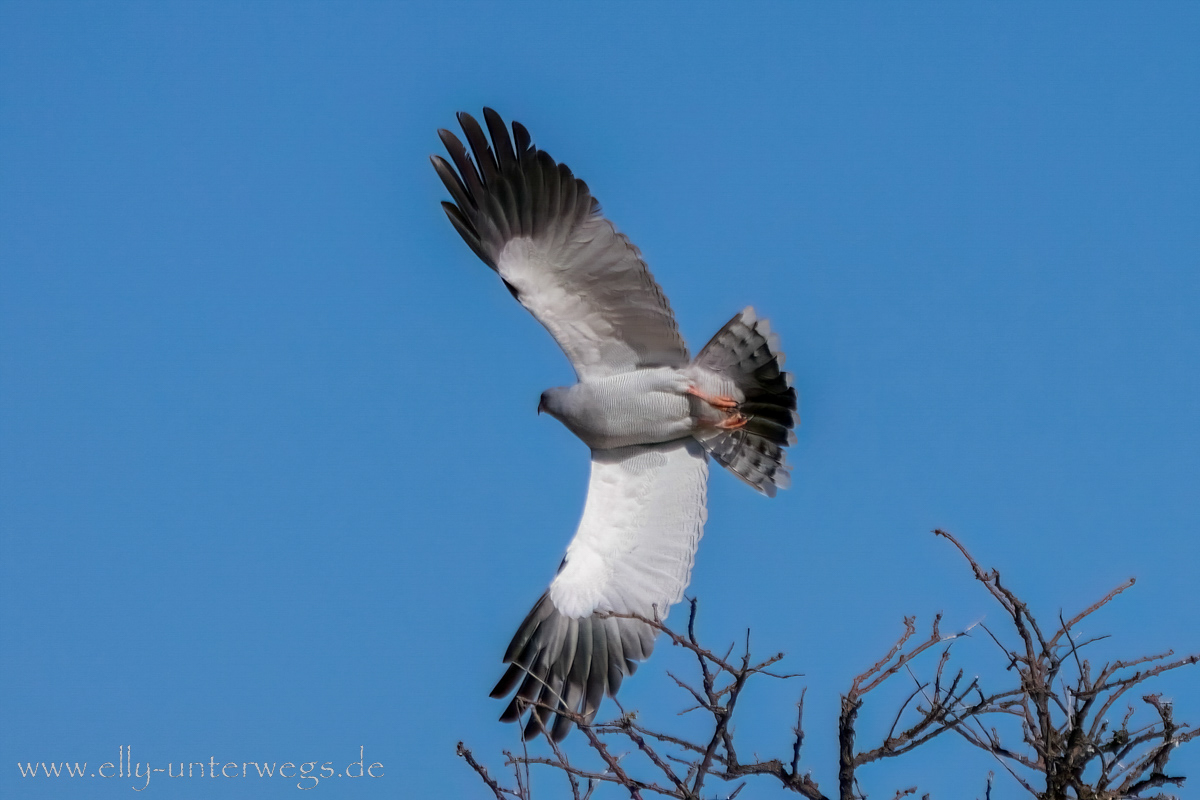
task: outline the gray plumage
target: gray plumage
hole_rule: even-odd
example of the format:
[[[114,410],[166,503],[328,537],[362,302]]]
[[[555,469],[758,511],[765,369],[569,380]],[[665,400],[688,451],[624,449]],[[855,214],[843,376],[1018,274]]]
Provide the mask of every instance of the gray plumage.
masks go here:
[[[502,276],[511,293],[545,325],[567,354],[581,379],[617,373],[644,366],[685,366],[689,353],[679,334],[669,304],[642,261],[638,250],[605,219],[585,183],[530,143],[529,135],[519,123],[513,123],[514,139],[520,149],[515,151],[502,121],[493,110],[483,110],[495,147],[494,154],[477,122],[465,112],[457,115],[474,153],[474,163],[456,136],[444,129],[438,132],[458,171],[438,156],[432,156],[434,168],[456,202],[442,205],[455,228],[476,254]],[[531,270],[513,262],[510,275],[499,264],[507,247],[513,261],[553,254],[553,263],[537,263]],[[581,337],[571,328],[578,319],[593,325],[597,338]]]
[[[786,488],[791,484],[783,448],[795,442],[794,428],[799,422],[797,397],[788,373],[782,371],[785,355],[780,351],[778,336],[770,331],[768,320],[758,320],[751,309],[746,309],[728,322],[702,350],[694,362],[698,367],[721,375],[739,387],[744,397],[738,408],[749,418],[744,427],[732,430],[710,427],[697,431],[695,436],[718,462],[750,485],[769,496],[774,496],[776,488]]]
[[[605,615],[611,613],[664,619],[686,588],[706,516],[707,453],[757,490],[770,495],[790,481],[784,448],[794,441],[797,401],[775,336],[749,307],[733,317],[692,362],[666,299],[641,258],[639,251],[603,217],[586,184],[534,145],[525,127],[513,122],[511,138],[499,114],[483,110],[490,141],[477,121],[463,112],[458,117],[471,152],[450,131],[438,131],[451,161],[433,155],[432,163],[454,201],[442,204],[453,226],[476,255],[497,272],[509,291],[548,329],[572,363],[579,382],[543,392],[538,408],[559,419],[592,449],[592,471],[583,516],[554,580],[518,629],[502,660],[510,665],[491,693],[496,697],[514,696],[500,719],[515,722],[528,710],[524,734],[564,738],[571,726],[568,710],[591,723],[605,694],[612,695],[653,649],[655,628],[638,620]]]

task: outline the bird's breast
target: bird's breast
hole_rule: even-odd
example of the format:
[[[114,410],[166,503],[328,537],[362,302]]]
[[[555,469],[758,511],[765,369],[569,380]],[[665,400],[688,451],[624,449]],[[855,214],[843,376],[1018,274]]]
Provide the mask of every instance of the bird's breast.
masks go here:
[[[690,435],[696,426],[686,392],[689,382],[680,370],[665,367],[639,370],[577,384],[571,388],[567,408],[561,419],[578,437],[595,450],[671,441]]]

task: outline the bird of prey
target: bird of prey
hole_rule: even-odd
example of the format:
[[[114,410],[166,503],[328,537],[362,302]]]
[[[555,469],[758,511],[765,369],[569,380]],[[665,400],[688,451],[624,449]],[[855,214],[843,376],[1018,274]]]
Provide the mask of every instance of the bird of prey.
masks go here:
[[[795,442],[797,397],[775,335],[750,307],[735,315],[692,360],[667,301],[635,246],[606,219],[585,183],[533,144],[526,128],[514,121],[511,138],[500,115],[485,107],[483,114],[491,143],[478,122],[465,112],[457,115],[471,152],[449,130],[438,131],[451,161],[433,155],[432,163],[454,202],[441,203],[452,224],[474,253],[499,276],[508,290],[551,334],[573,365],[578,383],[542,392],[538,408],[561,421],[591,449],[591,473],[583,515],[554,579],[520,626],[502,659],[509,666],[491,694],[499,699],[516,692],[500,719],[515,722],[530,708],[523,734],[527,739],[543,733],[559,741],[569,732],[574,714],[590,724],[605,694],[615,695],[621,683],[651,652],[657,630],[636,617],[664,619],[670,606],[683,598],[705,520],[709,455],[759,492],[772,496],[790,482],[784,447]]]

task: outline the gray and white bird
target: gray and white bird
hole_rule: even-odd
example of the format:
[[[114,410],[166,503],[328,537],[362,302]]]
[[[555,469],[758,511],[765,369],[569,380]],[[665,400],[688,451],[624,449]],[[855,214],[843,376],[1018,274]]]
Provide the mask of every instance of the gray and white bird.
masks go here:
[[[530,708],[525,737],[544,732],[560,741],[572,727],[566,709],[591,723],[605,694],[615,695],[621,683],[652,650],[657,630],[644,622],[610,613],[664,619],[670,606],[682,600],[706,518],[707,454],[757,490],[770,496],[790,483],[784,448],[795,441],[797,399],[775,333],[748,307],[730,320],[692,360],[668,304],[635,246],[606,219],[585,183],[532,144],[527,129],[514,121],[511,136],[496,111],[483,109],[492,145],[476,120],[464,112],[457,115],[474,158],[451,131],[438,131],[452,163],[433,155],[433,165],[454,201],[442,204],[452,224],[475,254],[497,273],[512,295],[546,327],[574,366],[578,383],[544,391],[537,408],[558,419],[591,448],[591,474],[583,515],[554,579],[520,626],[502,660],[510,665],[491,694],[500,698],[517,691],[500,720],[517,721]]]

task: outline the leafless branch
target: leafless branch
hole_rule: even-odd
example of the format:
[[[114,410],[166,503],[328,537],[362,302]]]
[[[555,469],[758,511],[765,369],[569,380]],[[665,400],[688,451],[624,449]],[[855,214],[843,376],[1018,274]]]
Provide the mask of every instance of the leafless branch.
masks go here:
[[[697,602],[692,598],[685,633],[669,630],[658,616],[612,615],[640,620],[695,657],[697,676],[692,679],[667,673],[689,700],[686,710],[712,720],[708,735],[676,736],[652,729],[630,712],[608,722],[588,724],[581,715],[545,708],[568,716],[581,732],[597,765],[574,765],[556,744],[549,743],[550,755],[505,754],[518,782],[515,789],[502,788],[460,742],[457,752],[481,778],[496,800],[530,800],[529,768],[546,767],[564,774],[573,800],[589,800],[595,787],[605,783],[621,786],[635,800],[654,795],[682,800],[699,800],[712,779],[734,787],[720,797],[733,799],[751,779],[766,779],[809,800],[862,800],[858,773],[864,766],[905,755],[950,730],[971,746],[988,752],[1017,784],[1039,800],[1112,800],[1169,798],[1161,788],[1181,785],[1185,777],[1170,768],[1169,759],[1181,746],[1200,736],[1200,730],[1175,721],[1173,707],[1158,694],[1142,695],[1143,714],[1130,705],[1118,724],[1109,723],[1108,714],[1125,695],[1167,672],[1200,663],[1200,655],[1176,657],[1173,651],[1092,665],[1086,656],[1088,646],[1105,636],[1081,640],[1075,629],[1135,584],[1132,578],[1069,619],[1060,612],[1049,637],[1028,607],[994,570],[984,570],[954,535],[938,530],[962,555],[975,578],[999,606],[1010,627],[1008,635],[979,623],[1004,656],[1000,672],[1014,684],[985,692],[978,679],[964,680],[964,670],[949,668],[952,644],[970,630],[943,636],[940,613],[934,617],[927,636],[915,642],[916,618],[904,617],[902,633],[883,656],[849,683],[832,733],[838,745],[835,794],[827,795],[803,764],[805,688],[801,690],[786,758],[741,760],[731,723],[747,682],[758,676],[782,680],[799,676],[771,671],[783,653],[756,662],[751,654],[749,632],[737,658],[732,645],[721,654],[702,645],[696,632]],[[875,740],[860,730],[859,713],[874,690],[903,672],[914,684]],[[925,652],[944,644],[937,662],[918,667]],[[895,788],[891,800],[917,795],[917,786]],[[988,773],[984,800],[992,798],[993,773]],[[860,747],[859,738],[875,743]]]

